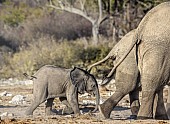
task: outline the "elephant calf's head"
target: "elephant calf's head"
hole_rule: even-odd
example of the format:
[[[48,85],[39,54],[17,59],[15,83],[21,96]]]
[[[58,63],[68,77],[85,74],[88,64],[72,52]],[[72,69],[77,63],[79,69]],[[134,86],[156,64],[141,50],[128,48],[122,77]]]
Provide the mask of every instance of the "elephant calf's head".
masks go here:
[[[73,86],[74,84],[76,88],[77,87],[78,92],[81,94],[85,92],[85,91],[92,94],[96,94],[93,92],[97,90],[95,89],[98,89],[97,81],[96,81],[95,77],[86,71],[82,69],[75,67],[71,72],[70,74]]]
[[[82,69],[76,67],[71,71],[70,75],[72,82],[72,83],[77,89],[80,94],[83,94],[85,91],[91,94],[96,96],[96,106],[95,110],[97,110],[97,105],[98,107],[100,97],[99,92],[98,85],[96,80],[94,76],[86,71]]]

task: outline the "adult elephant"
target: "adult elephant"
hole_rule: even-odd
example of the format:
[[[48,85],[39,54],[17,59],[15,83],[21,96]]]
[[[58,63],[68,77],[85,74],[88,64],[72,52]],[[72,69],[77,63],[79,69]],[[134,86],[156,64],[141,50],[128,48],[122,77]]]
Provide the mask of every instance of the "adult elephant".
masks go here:
[[[50,65],[46,65],[41,68],[32,76],[34,84],[33,85],[33,94],[34,98],[32,103],[28,109],[26,111],[26,115],[32,115],[34,110],[42,103],[46,100],[47,100],[46,107],[45,111],[47,115],[56,114],[52,112],[52,107],[53,101],[55,97],[59,97],[60,101],[67,106],[63,109],[63,113],[69,113],[74,112],[75,115],[80,114],[80,112],[78,104],[78,93],[83,94],[85,91],[91,94],[96,95],[96,106],[94,110],[92,111],[94,112],[98,109],[99,99],[99,94],[98,85],[96,80],[93,75],[92,75],[86,71],[80,68],[75,67],[74,69],[68,69],[54,66]]]
[[[115,74],[115,80],[116,90],[112,96],[113,101],[114,100],[113,105],[114,108],[118,103],[125,95],[129,94],[130,102],[131,109],[132,115],[131,117],[136,118],[140,106],[139,99],[139,91],[140,87],[138,75],[139,75],[139,72],[135,58],[135,57],[134,53],[135,49],[133,49],[120,65],[117,68]],[[123,37],[112,49],[105,58],[89,66],[88,67],[88,71],[89,71],[95,66],[99,65],[103,63],[109,59],[111,59],[113,60],[113,64],[117,63],[119,60],[124,54],[125,53],[132,42],[133,37],[135,33],[135,30],[132,30]],[[110,80],[114,78],[112,75],[107,82],[102,82],[101,86],[106,85]]]
[[[136,119],[140,105],[139,100],[139,90],[141,89],[141,85],[139,81],[139,72],[136,61],[134,51],[135,53],[135,48],[132,49],[132,50],[120,65],[116,68],[115,75],[115,80],[116,90],[114,94],[112,96],[113,101],[114,99],[113,105],[114,108],[120,100],[126,95],[129,94],[130,99],[130,103],[132,115],[131,117]],[[88,67],[88,71],[89,71],[95,66],[99,65],[103,63],[109,59],[112,59],[114,64],[123,56],[132,42],[133,37],[135,33],[135,30],[132,30],[123,37],[112,49],[106,57],[99,61],[89,66]],[[156,109],[155,117],[157,120],[162,113],[163,113],[165,109],[163,109],[164,107],[163,96],[161,99],[161,94],[158,95],[159,102],[155,101]],[[102,82],[102,86],[107,84],[112,78],[113,80],[113,76],[111,76],[107,82]]]
[[[170,9],[170,2],[165,2],[155,7],[147,13],[140,23],[135,32],[135,36],[133,37],[133,41],[131,45],[127,51],[115,66],[112,70],[107,77],[110,78],[113,74],[116,68],[117,68],[130,52],[133,48],[135,45],[136,47],[136,58],[138,65],[138,66],[140,73],[140,79],[142,87],[142,96],[141,105],[138,114],[138,119],[149,119],[153,118],[153,104],[156,93],[160,94],[161,96],[163,89],[164,85],[168,84],[170,77],[170,13],[169,15]],[[104,117],[108,118],[109,117],[111,112],[114,105],[114,101],[112,97],[108,98],[103,104],[100,105],[100,111]],[[168,119],[166,114],[161,114],[163,115],[159,115],[159,118],[166,119]]]

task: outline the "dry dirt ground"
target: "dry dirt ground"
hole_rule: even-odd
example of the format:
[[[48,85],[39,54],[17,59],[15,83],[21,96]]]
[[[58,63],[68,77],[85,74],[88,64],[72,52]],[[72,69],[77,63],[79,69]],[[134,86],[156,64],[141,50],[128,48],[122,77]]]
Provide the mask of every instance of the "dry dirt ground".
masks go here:
[[[68,124],[86,124],[90,123],[99,124],[124,124],[128,123],[137,124],[144,124],[142,123],[149,124],[163,124],[170,123],[170,121],[156,120],[134,120],[129,118],[131,113],[129,106],[129,101],[128,96],[125,96],[120,102],[117,106],[118,107],[114,108],[111,114],[111,119],[103,119],[99,112],[93,113],[88,112],[94,108],[93,102],[87,102],[88,101],[95,101],[93,97],[87,96],[83,96],[79,98],[80,107],[81,109],[82,115],[78,117],[74,117],[74,115],[63,115],[62,116],[61,111],[64,106],[60,103],[58,99],[56,97],[54,104],[54,111],[55,111],[57,115],[53,116],[45,116],[44,109],[44,103],[39,106],[34,112],[34,116],[25,116],[24,113],[25,109],[30,105],[32,98],[32,85],[0,85],[0,93],[7,91],[7,92],[12,94],[12,96],[0,96],[0,112],[1,116],[0,123],[5,124],[27,124],[31,123],[35,124],[39,123],[44,124]],[[26,97],[26,102],[23,104],[15,105],[9,102],[12,98],[13,97],[18,94],[22,95]],[[110,95],[113,92],[109,91],[101,91],[102,100],[106,100]],[[166,88],[164,92],[165,96],[165,104],[166,102],[167,92]],[[3,113],[9,113],[5,116],[2,116]],[[84,102],[86,99],[86,103],[84,103]]]

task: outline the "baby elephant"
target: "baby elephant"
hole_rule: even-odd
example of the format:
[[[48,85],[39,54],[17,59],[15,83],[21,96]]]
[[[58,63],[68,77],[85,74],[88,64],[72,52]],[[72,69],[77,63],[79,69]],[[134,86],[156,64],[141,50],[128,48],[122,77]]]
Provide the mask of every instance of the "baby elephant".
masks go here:
[[[92,111],[94,112],[98,109],[99,99],[100,98],[99,94],[98,85],[96,80],[93,75],[82,69],[76,67],[73,69],[68,69],[54,66],[50,65],[46,65],[41,68],[32,76],[31,76],[34,83],[33,86],[33,94],[34,98],[32,103],[30,107],[26,110],[26,115],[32,115],[34,110],[42,103],[46,100],[47,100],[45,111],[46,115],[56,114],[52,111],[52,106],[54,98],[59,97],[60,101],[67,106],[63,109],[62,113],[70,113],[74,112],[74,114],[80,114],[80,112],[78,104],[78,93],[83,94],[85,91],[96,96],[96,106],[94,110]]]

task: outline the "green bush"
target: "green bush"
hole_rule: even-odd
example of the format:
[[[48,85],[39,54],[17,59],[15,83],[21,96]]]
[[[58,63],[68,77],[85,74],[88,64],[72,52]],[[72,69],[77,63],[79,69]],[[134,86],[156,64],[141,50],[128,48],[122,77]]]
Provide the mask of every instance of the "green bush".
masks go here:
[[[6,24],[13,27],[17,27],[20,23],[24,22],[27,18],[37,18],[42,16],[43,14],[43,13],[42,9],[38,8],[31,8],[23,2],[20,2],[20,5],[17,7],[14,6],[14,3],[8,0],[7,1],[3,3],[4,9],[1,9],[1,13],[0,20],[4,22]]]
[[[31,75],[41,67],[47,64],[47,65],[51,64],[54,65],[68,68],[72,68],[74,66],[85,68],[90,64],[94,63],[94,62],[98,61],[106,56],[110,49],[107,45],[98,45],[98,47],[96,47],[89,45],[84,44],[82,39],[80,39],[76,41],[67,41],[57,42],[51,38],[49,37],[45,37],[47,38],[41,38],[33,44],[30,44],[30,45],[27,49],[21,50],[17,53],[13,54],[13,56],[12,57],[8,57],[7,61],[8,60],[7,64],[3,66],[2,72],[4,72],[0,75],[4,78],[15,77],[20,78],[24,78],[23,73],[27,73],[27,74]]]

